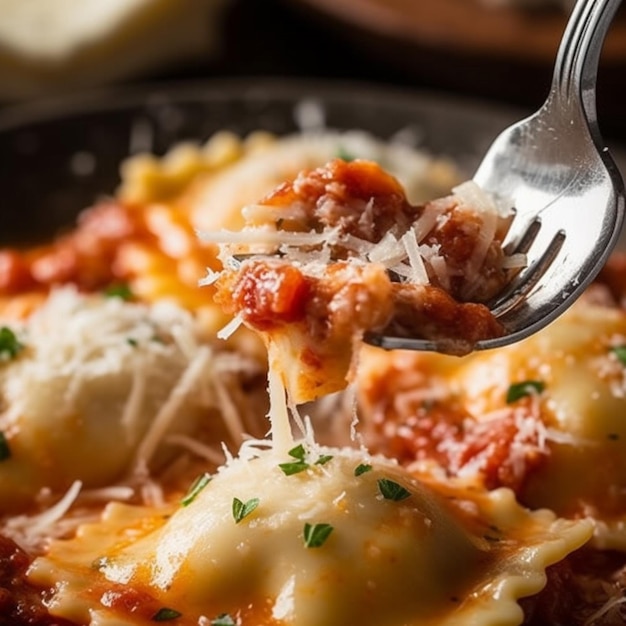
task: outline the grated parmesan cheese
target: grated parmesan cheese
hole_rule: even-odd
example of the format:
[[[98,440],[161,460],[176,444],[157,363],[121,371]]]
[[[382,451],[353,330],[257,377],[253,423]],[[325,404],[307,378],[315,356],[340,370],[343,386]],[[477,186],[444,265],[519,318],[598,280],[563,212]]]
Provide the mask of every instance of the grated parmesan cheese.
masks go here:
[[[419,249],[414,229],[411,229],[401,237],[401,241],[407,253],[411,268],[411,278],[413,283],[420,285],[428,284],[429,280],[423,260],[422,256]]]
[[[221,351],[201,341],[201,331],[191,314],[166,301],[150,306],[97,295],[81,295],[74,288],[53,289],[47,301],[31,317],[14,328],[25,348],[17,359],[5,364],[0,373],[0,406],[8,407],[0,414],[0,431],[7,433],[21,454],[4,461],[0,486],[0,513],[27,505],[43,487],[57,494],[79,479],[88,490],[119,484],[128,474],[144,478],[168,462],[173,450],[163,443],[172,434],[191,436],[209,419],[217,421],[208,430],[216,436],[239,444],[245,434],[237,406],[243,397],[239,389],[245,380],[258,374],[259,365],[242,356]],[[56,470],[49,472],[51,462]]]
[[[5,534],[13,539],[25,549],[32,549],[37,546],[47,537],[52,537],[56,535],[55,526],[66,514],[75,502],[82,488],[82,481],[74,481],[70,487],[59,501],[39,514],[31,515],[20,515],[9,518],[2,529]]]
[[[452,188],[453,195],[458,199],[460,205],[467,207],[479,212],[487,214],[493,214],[499,217],[508,217],[513,214],[512,203],[508,202],[497,202],[493,195],[488,193],[472,180],[469,180]]]

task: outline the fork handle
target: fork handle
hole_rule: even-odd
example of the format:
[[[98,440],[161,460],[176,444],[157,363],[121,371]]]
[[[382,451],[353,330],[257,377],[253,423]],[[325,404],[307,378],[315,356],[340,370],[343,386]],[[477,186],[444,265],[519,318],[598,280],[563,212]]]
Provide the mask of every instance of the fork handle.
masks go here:
[[[573,8],[557,54],[552,82],[551,97],[556,97],[565,103],[582,104],[590,123],[594,125],[597,121],[595,89],[600,55],[605,37],[614,16],[622,0],[578,0]]]

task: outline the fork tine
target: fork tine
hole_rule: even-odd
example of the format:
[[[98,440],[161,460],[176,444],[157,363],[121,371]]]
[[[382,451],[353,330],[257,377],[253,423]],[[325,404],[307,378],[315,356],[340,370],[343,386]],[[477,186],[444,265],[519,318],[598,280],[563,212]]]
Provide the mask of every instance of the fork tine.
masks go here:
[[[472,348],[478,350],[496,348],[516,342],[542,329],[564,312],[583,292],[599,272],[618,240],[626,206],[624,183],[618,168],[601,138],[597,122],[595,89],[601,48],[611,21],[621,4],[621,0],[578,0],[575,4],[559,49],[550,92],[543,106],[534,114],[503,131],[495,139],[474,175],[474,182],[487,191],[511,202],[518,210],[504,245],[506,253],[524,253],[528,260],[527,266],[512,276],[511,286],[489,305],[492,312],[507,330],[502,336],[479,341]],[[389,349],[437,350],[443,347],[421,339],[367,335],[366,340]]]
[[[509,255],[518,253],[525,254],[527,253],[538,234],[541,227],[541,221],[538,219],[534,219],[526,228],[521,236],[516,240],[509,241],[504,248],[505,253]]]
[[[564,243],[566,238],[565,232],[561,230],[556,232],[545,250],[525,269],[518,274],[510,286],[491,306],[492,313],[498,318],[513,308],[531,292],[556,258]],[[539,228],[534,225],[538,222],[533,222],[522,239],[525,240],[528,233],[532,228],[532,240],[536,237]]]
[[[531,265],[516,278],[514,285],[503,294],[491,312],[499,319],[508,312],[515,309],[518,304],[524,301],[529,292],[537,285],[548,268],[558,255],[567,237],[563,231],[557,231],[546,248]],[[367,332],[364,337],[364,341],[372,345],[386,349],[406,349],[430,351],[437,351],[440,347],[435,342],[427,340],[414,338],[410,339],[372,332]],[[520,246],[529,240],[528,249],[539,231],[540,224],[533,222],[528,228],[525,234],[520,241]],[[475,349],[483,349],[506,344],[506,340],[495,339],[478,343]]]

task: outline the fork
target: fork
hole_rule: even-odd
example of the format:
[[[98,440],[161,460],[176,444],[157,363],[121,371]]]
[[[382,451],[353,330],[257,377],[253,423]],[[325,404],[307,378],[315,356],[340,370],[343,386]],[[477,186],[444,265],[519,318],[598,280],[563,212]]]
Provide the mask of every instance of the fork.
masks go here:
[[[618,239],[624,215],[624,185],[618,169],[602,140],[597,123],[596,100],[596,83],[600,54],[604,38],[621,0],[578,0],[573,9],[558,50],[550,92],[545,102],[537,112],[503,131],[488,150],[473,178],[478,185],[495,196],[510,199],[515,207],[515,217],[504,244],[507,253],[525,253],[528,264],[496,299],[487,305],[507,331],[503,336],[478,342],[474,349],[491,349],[516,342],[540,330],[564,312],[582,293],[599,272]],[[371,333],[364,340],[384,348],[437,351],[437,343],[417,338],[404,338]]]

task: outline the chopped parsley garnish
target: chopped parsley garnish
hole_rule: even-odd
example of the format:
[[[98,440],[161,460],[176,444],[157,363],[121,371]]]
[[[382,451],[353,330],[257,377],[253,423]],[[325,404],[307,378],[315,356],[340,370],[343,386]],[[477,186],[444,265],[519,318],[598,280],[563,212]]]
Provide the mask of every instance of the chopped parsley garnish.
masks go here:
[[[236,626],[235,620],[228,614],[224,613],[219,615],[211,621],[211,626]]]
[[[138,346],[138,342],[135,338],[129,337],[126,340],[126,341],[129,345],[133,347],[137,347]]]
[[[300,444],[289,450],[288,454],[292,457],[301,461],[304,461],[306,455],[306,451],[303,445]]]
[[[506,399],[507,404],[515,402],[521,398],[535,394],[540,394],[545,388],[545,382],[534,380],[528,380],[513,384],[508,388]]]
[[[304,528],[304,540],[306,548],[313,548],[322,546],[326,541],[332,532],[333,530],[333,526],[327,523],[323,523],[315,524],[305,523]]]
[[[314,464],[319,465],[324,465],[330,461],[333,457],[332,455],[321,455]]]
[[[307,462],[301,461],[296,461],[292,462],[288,462],[279,464],[280,469],[288,476],[299,473],[308,469],[310,466]]]
[[[611,351],[616,357],[620,362],[621,364],[626,366],[626,344],[621,346],[612,347]]]
[[[198,495],[207,485],[212,479],[210,475],[205,472],[196,479],[192,484],[189,489],[187,493],[181,500],[182,506],[187,506],[193,502]]]
[[[173,620],[178,618],[182,616],[182,613],[174,609],[163,607],[156,612],[152,617],[152,621],[157,622],[161,622]]]
[[[245,502],[235,497],[232,504],[232,512],[236,523],[240,522],[257,508],[260,502],[259,498],[253,498]]]
[[[9,459],[11,456],[11,451],[6,437],[2,431],[0,431],[0,462]]]
[[[23,345],[17,338],[14,332],[8,327],[4,326],[0,328],[0,360],[9,360],[15,358],[19,352],[23,349]]]
[[[411,493],[401,485],[389,479],[383,478],[378,480],[378,487],[381,494],[387,500],[399,501],[410,497]]]
[[[122,283],[115,283],[108,286],[104,291],[104,295],[107,297],[116,297],[125,300],[130,300],[133,296],[132,292],[128,284]]]
[[[307,452],[303,444],[299,444],[287,452],[295,460],[279,464],[280,469],[288,476],[302,472],[310,468],[311,464],[306,460]],[[330,461],[333,457],[332,455],[320,455],[313,465],[324,465]]]
[[[363,463],[357,466],[354,471],[354,475],[357,477],[372,470],[373,469],[371,464],[367,464]]]
[[[345,147],[340,146],[337,151],[336,154],[337,158],[344,160],[342,161],[350,162],[356,159],[357,157],[353,154],[344,148]]]
[[[306,470],[310,467],[309,463],[305,461],[306,451],[303,445],[299,444],[293,448],[288,452],[290,456],[296,460],[279,464],[280,469],[288,476],[299,473]]]

